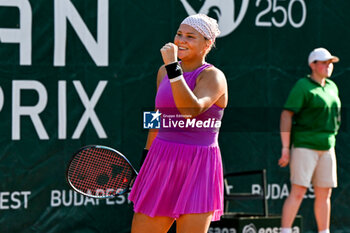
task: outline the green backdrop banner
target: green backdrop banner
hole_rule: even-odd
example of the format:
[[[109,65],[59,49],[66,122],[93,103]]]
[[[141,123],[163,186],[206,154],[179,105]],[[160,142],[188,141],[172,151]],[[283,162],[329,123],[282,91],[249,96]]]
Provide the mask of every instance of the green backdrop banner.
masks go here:
[[[293,84],[301,77],[308,73],[307,56],[314,47],[326,47],[342,60],[336,65],[332,78],[338,85],[343,108],[342,128],[337,138],[337,151],[339,187],[333,191],[332,204],[331,231],[350,232],[349,191],[350,182],[349,165],[350,134],[347,127],[348,117],[347,111],[350,104],[350,53],[348,49],[350,16],[348,12],[350,1],[302,0],[174,0],[170,1],[72,0],[0,0],[0,232],[130,232],[132,206],[125,195],[109,200],[95,200],[81,196],[69,189],[65,179],[65,170],[73,152],[82,146],[90,144],[101,144],[116,148],[125,154],[134,165],[138,164],[145,142],[147,131],[143,129],[142,113],[146,110],[153,110],[156,87],[156,73],[162,62],[159,51],[162,46],[173,39],[179,24],[186,15],[202,12],[217,19],[222,33],[208,59],[225,73],[229,86],[229,106],[225,113],[219,140],[226,173],[267,168],[269,213],[280,214],[282,205],[289,192],[289,168],[279,168],[277,164],[281,148],[278,127],[281,108]],[[316,228],[313,212],[314,193],[310,187],[299,213],[303,218],[305,232],[314,232]],[[236,185],[230,186],[233,190],[244,189],[255,193],[260,192],[262,186],[256,181],[243,178]],[[258,206],[252,200],[231,205],[232,211],[257,211]]]

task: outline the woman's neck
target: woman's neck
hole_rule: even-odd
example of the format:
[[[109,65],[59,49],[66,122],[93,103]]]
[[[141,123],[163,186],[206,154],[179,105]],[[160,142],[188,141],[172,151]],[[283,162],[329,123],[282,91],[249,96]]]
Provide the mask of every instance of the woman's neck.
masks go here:
[[[314,74],[311,74],[310,77],[311,79],[318,83],[322,86],[323,86],[325,85],[326,77],[322,77]]]
[[[186,61],[182,60],[181,62],[181,66],[183,70],[183,72],[190,72],[194,70],[195,70],[201,66],[205,63],[205,62],[204,58],[203,60],[195,61],[196,62],[191,61],[191,62],[184,60]]]

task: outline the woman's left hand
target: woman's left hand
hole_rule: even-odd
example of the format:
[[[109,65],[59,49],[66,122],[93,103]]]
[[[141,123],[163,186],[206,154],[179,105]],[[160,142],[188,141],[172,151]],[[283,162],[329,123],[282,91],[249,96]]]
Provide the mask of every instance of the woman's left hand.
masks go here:
[[[177,62],[177,58],[178,48],[175,44],[171,43],[166,43],[161,49],[161,54],[165,65],[175,62]]]

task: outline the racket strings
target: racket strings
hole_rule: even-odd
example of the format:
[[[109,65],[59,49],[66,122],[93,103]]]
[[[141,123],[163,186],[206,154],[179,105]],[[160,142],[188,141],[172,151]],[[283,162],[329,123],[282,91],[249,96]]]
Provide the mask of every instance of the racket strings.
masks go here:
[[[98,197],[113,196],[114,194],[124,192],[129,186],[129,184],[133,175],[130,165],[120,156],[116,153],[112,151],[101,148],[88,148],[90,149],[83,150],[76,155],[71,163],[68,175],[70,182],[74,187],[84,193]]]

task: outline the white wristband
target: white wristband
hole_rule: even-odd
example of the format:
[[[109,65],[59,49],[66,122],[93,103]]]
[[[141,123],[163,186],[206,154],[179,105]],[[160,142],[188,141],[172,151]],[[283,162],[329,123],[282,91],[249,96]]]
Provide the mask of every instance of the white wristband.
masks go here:
[[[169,78],[170,83],[172,83],[180,80],[184,78],[183,75],[180,75],[180,76],[170,79]]]

